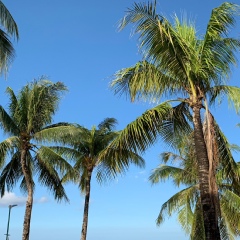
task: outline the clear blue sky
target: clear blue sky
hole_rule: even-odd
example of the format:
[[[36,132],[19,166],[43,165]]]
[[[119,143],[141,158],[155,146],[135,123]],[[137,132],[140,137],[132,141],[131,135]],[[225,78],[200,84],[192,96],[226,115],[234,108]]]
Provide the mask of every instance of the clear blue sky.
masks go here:
[[[45,0],[37,1],[24,0],[20,1],[3,1],[11,12],[19,27],[20,41],[14,43],[16,50],[16,58],[11,67],[6,80],[2,77],[0,87],[0,94],[1,104],[6,106],[7,102],[5,90],[8,85],[17,91],[28,82],[43,75],[48,76],[51,81],[63,81],[68,87],[69,91],[62,100],[59,110],[55,118],[55,122],[64,121],[75,122],[90,128],[92,125],[96,125],[107,117],[114,117],[119,121],[118,129],[122,129],[130,122],[150,107],[147,103],[129,103],[126,99],[117,97],[109,90],[108,85],[112,75],[119,69],[130,66],[142,58],[138,52],[136,38],[129,37],[132,29],[128,28],[121,32],[117,32],[117,22],[124,15],[124,11],[133,4],[133,0],[123,0],[83,1],[75,0],[67,1]],[[153,186],[148,182],[149,173],[159,164],[159,154],[165,150],[163,144],[159,143],[145,153],[146,168],[141,170],[132,166],[127,174],[106,185],[100,186],[93,180],[89,219],[88,240],[157,240],[161,239],[176,240],[188,239],[178,225],[175,218],[167,219],[161,227],[156,227],[155,220],[162,204],[177,191],[177,187],[172,186],[170,182]],[[56,203],[48,191],[36,185],[31,227],[31,240],[54,240],[79,239],[81,230],[83,207],[83,197],[76,186],[70,184],[65,187],[71,203]],[[185,11],[195,22],[200,34],[204,32],[212,8],[219,6],[224,1],[216,0],[212,1],[206,0],[172,0],[166,1],[158,0],[158,12],[170,16],[174,13],[180,15]],[[19,204],[12,210],[10,228],[10,240],[21,240],[25,198],[16,187],[13,192],[7,194],[0,202],[0,240],[5,238],[8,210],[8,204]],[[240,120],[233,110],[227,110],[227,105],[223,104],[221,108],[215,108],[216,117],[223,130],[232,143],[239,144],[239,135],[240,129],[235,126]],[[235,69],[231,79],[231,83],[238,86],[239,70]],[[239,28],[234,30],[235,34],[239,35]]]

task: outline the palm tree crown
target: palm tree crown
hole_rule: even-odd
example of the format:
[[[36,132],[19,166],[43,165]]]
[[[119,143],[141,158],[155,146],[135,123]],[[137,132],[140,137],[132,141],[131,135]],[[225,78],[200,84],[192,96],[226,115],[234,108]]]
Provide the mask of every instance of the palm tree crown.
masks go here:
[[[9,108],[9,113],[0,105],[0,122],[2,130],[10,137],[0,143],[0,165],[3,169],[0,176],[0,186],[1,196],[4,196],[6,186],[8,191],[12,189],[20,179],[20,188],[28,194],[26,205],[26,209],[24,221],[23,240],[28,240],[29,238],[31,213],[32,209],[34,188],[35,184],[32,176],[36,175],[40,184],[47,187],[53,192],[54,196],[57,200],[63,199],[68,200],[60,178],[58,174],[64,174],[64,170],[71,172],[71,165],[54,152],[49,147],[39,144],[53,138],[61,134],[68,128],[72,128],[64,124],[49,125],[52,121],[52,117],[58,106],[61,94],[67,89],[61,82],[53,83],[47,80],[42,79],[39,81],[35,81],[23,87],[17,96],[10,87],[6,89],[10,99]]]

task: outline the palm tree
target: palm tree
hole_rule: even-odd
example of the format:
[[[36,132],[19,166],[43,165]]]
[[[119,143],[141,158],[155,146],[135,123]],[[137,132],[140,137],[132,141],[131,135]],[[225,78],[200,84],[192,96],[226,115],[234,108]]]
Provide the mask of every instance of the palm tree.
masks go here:
[[[62,136],[62,143],[66,144],[66,147],[52,147],[53,150],[67,159],[74,161],[73,169],[75,170],[75,174],[69,173],[63,177],[63,181],[71,180],[78,181],[80,190],[85,194],[85,198],[83,218],[81,237],[81,240],[86,240],[87,235],[88,219],[89,206],[91,187],[91,181],[94,170],[97,179],[100,183],[110,178],[115,177],[117,173],[126,171],[130,163],[132,163],[143,168],[144,164],[144,159],[132,151],[125,151],[120,148],[108,148],[109,144],[119,135],[119,131],[114,131],[114,128],[117,122],[115,118],[106,118],[97,127],[93,126],[90,130],[80,125],[76,126],[75,134],[70,138],[67,136]],[[103,152],[106,154],[102,157]]]
[[[153,184],[172,178],[175,185],[183,187],[183,189],[168,199],[162,206],[157,219],[157,224],[159,225],[163,222],[166,215],[170,216],[175,212],[177,213],[179,222],[182,227],[192,240],[201,240],[205,239],[204,230],[203,218],[201,213],[202,211],[200,203],[199,186],[199,182],[198,180],[196,155],[194,154],[193,135],[180,139],[178,145],[179,155],[171,152],[165,152],[161,154],[163,164],[159,165],[152,173],[149,178],[152,183]],[[220,224],[220,234],[222,240],[231,240],[240,235],[240,220],[239,222],[240,213],[239,209],[240,201],[239,187],[235,188],[235,186],[239,185],[239,177],[238,180],[238,184],[233,184],[234,176],[232,180],[233,174],[226,174],[226,168],[231,169],[231,172],[238,176],[239,174],[239,165],[233,159],[231,154],[223,155],[226,150],[230,151],[228,142],[227,142],[220,138],[224,137],[222,133],[217,128],[219,140],[218,141],[221,145],[220,149],[225,151],[219,151],[218,157],[228,158],[226,159],[219,159],[220,164],[218,166],[217,179],[219,191],[221,219]],[[171,165],[164,165],[170,161]]]
[[[1,0],[0,2],[0,24],[2,25],[2,29],[0,29],[0,43],[1,41],[0,48],[0,73],[4,72],[6,73],[8,69],[8,67],[12,61],[14,57],[14,49],[11,42],[9,38],[9,36],[13,37],[17,39],[19,38],[18,28],[17,25],[12,16]]]
[[[129,146],[125,145],[126,148],[136,148],[143,151],[156,140],[160,132],[164,140],[173,141],[175,136],[179,133],[177,128],[188,128],[187,123],[190,113],[193,122],[195,150],[197,159],[200,194],[206,240],[213,239],[220,239],[218,224],[217,196],[213,157],[211,153],[212,149],[204,140],[203,128],[201,118],[201,113],[215,103],[217,98],[227,95],[238,110],[240,91],[238,87],[226,86],[225,81],[231,72],[231,68],[236,62],[235,51],[240,48],[240,40],[228,36],[229,29],[234,26],[235,22],[234,16],[238,14],[239,6],[227,2],[212,10],[205,34],[202,38],[198,36],[194,26],[186,20],[181,21],[175,16],[173,24],[163,16],[156,13],[156,2],[147,4],[135,3],[133,7],[129,9],[118,27],[122,29],[131,23],[135,24],[135,33],[139,34],[140,47],[145,58],[134,66],[123,69],[116,73],[111,86],[117,95],[125,93],[134,101],[138,99],[149,99],[156,102],[160,101],[162,97],[179,97],[175,100],[170,100],[155,107],[145,113],[133,123],[128,126],[121,136],[124,141],[128,140]],[[124,144],[119,137],[115,145]],[[182,115],[176,114],[177,109],[183,109]],[[180,104],[176,105],[178,100]]]
[[[37,145],[37,143],[46,142],[51,139],[54,139],[64,133],[64,131],[71,128],[66,124],[62,123],[51,125],[52,117],[56,110],[60,99],[61,93],[67,89],[61,82],[53,83],[47,80],[42,79],[29,84],[22,88],[17,96],[11,88],[7,88],[7,92],[10,100],[9,109],[9,113],[0,105],[0,123],[3,130],[9,137],[0,143],[0,165],[3,169],[0,176],[0,185],[1,197],[5,192],[5,187],[10,192],[20,179],[20,187],[27,195],[25,214],[24,219],[22,240],[29,240],[31,215],[33,203],[33,196],[35,185],[33,176],[36,175],[40,184],[47,187],[53,192],[55,199],[59,200],[63,199],[67,201],[68,199],[61,182],[61,178],[65,170],[71,172],[72,166],[54,152],[48,147],[43,145]]]

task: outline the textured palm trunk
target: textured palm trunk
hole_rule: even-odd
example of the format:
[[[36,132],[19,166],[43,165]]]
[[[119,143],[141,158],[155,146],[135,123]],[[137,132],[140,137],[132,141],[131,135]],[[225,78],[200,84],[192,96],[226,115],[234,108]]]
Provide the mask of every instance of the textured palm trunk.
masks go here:
[[[30,228],[30,223],[32,210],[33,200],[33,188],[31,176],[28,168],[26,164],[26,160],[27,150],[25,149],[24,148],[21,152],[21,163],[22,169],[25,179],[27,187],[28,197],[27,197],[25,213],[24,219],[23,230],[22,240],[29,240]]]
[[[218,188],[216,178],[216,170],[219,164],[219,149],[216,137],[214,125],[214,119],[211,113],[207,111],[207,115],[205,126],[203,129],[205,140],[207,147],[208,151],[209,167],[209,172],[210,188],[212,199],[213,204],[214,202],[216,213],[215,211],[215,216],[216,220],[221,219],[220,198],[219,200]]]
[[[204,224],[205,234],[205,240],[220,240],[220,234],[218,224],[218,219],[216,218],[217,214],[217,210],[213,200],[215,197],[212,192],[211,187],[211,181],[214,181],[214,178],[210,179],[211,173],[210,174],[208,154],[206,144],[204,139],[203,130],[200,113],[201,106],[196,105],[192,107],[193,111],[194,133],[194,139],[197,159],[198,165],[198,173],[200,189],[200,194],[201,202],[203,213]]]
[[[91,181],[92,172],[92,168],[91,170],[88,170],[88,172],[86,182],[86,191],[84,207],[83,219],[82,230],[81,236],[81,240],[86,240],[87,235],[88,219],[89,206],[90,198]]]

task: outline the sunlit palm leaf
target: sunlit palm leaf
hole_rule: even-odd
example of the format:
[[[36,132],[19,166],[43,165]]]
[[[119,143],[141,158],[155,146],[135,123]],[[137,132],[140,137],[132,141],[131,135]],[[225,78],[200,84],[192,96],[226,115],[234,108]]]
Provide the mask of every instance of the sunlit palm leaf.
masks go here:
[[[170,145],[174,144],[175,136],[179,135],[184,132],[190,132],[190,127],[188,121],[184,112],[184,108],[181,104],[175,107],[171,107],[169,103],[165,102],[147,111],[130,124],[128,124],[126,128],[122,130],[118,137],[110,144],[108,148],[119,149],[124,149],[129,151],[140,152],[144,152],[151,144],[155,143],[159,136]]]
[[[54,195],[55,199],[57,199],[59,202],[62,198],[63,199],[66,201],[68,201],[68,199],[64,189],[62,185],[61,180],[59,177],[58,173],[52,165],[47,161],[39,155],[37,155],[37,159],[36,166],[37,168],[38,182],[43,185],[47,187]]]
[[[191,186],[187,188],[182,190],[174,195],[163,204],[161,208],[160,212],[157,219],[157,224],[160,225],[164,220],[165,215],[171,216],[174,212],[180,209],[182,208],[180,207],[186,206],[184,205],[189,203],[185,201],[187,200],[185,199],[193,198],[198,190],[198,186],[196,184],[195,186]]]
[[[237,113],[238,112],[239,112],[240,107],[240,103],[239,99],[240,95],[240,88],[238,87],[222,85],[218,85],[220,86],[216,86],[210,89],[210,102],[212,105],[215,101],[216,103],[216,98],[218,98],[220,103],[222,103],[221,102],[225,96],[228,98],[229,105],[234,107]]]

